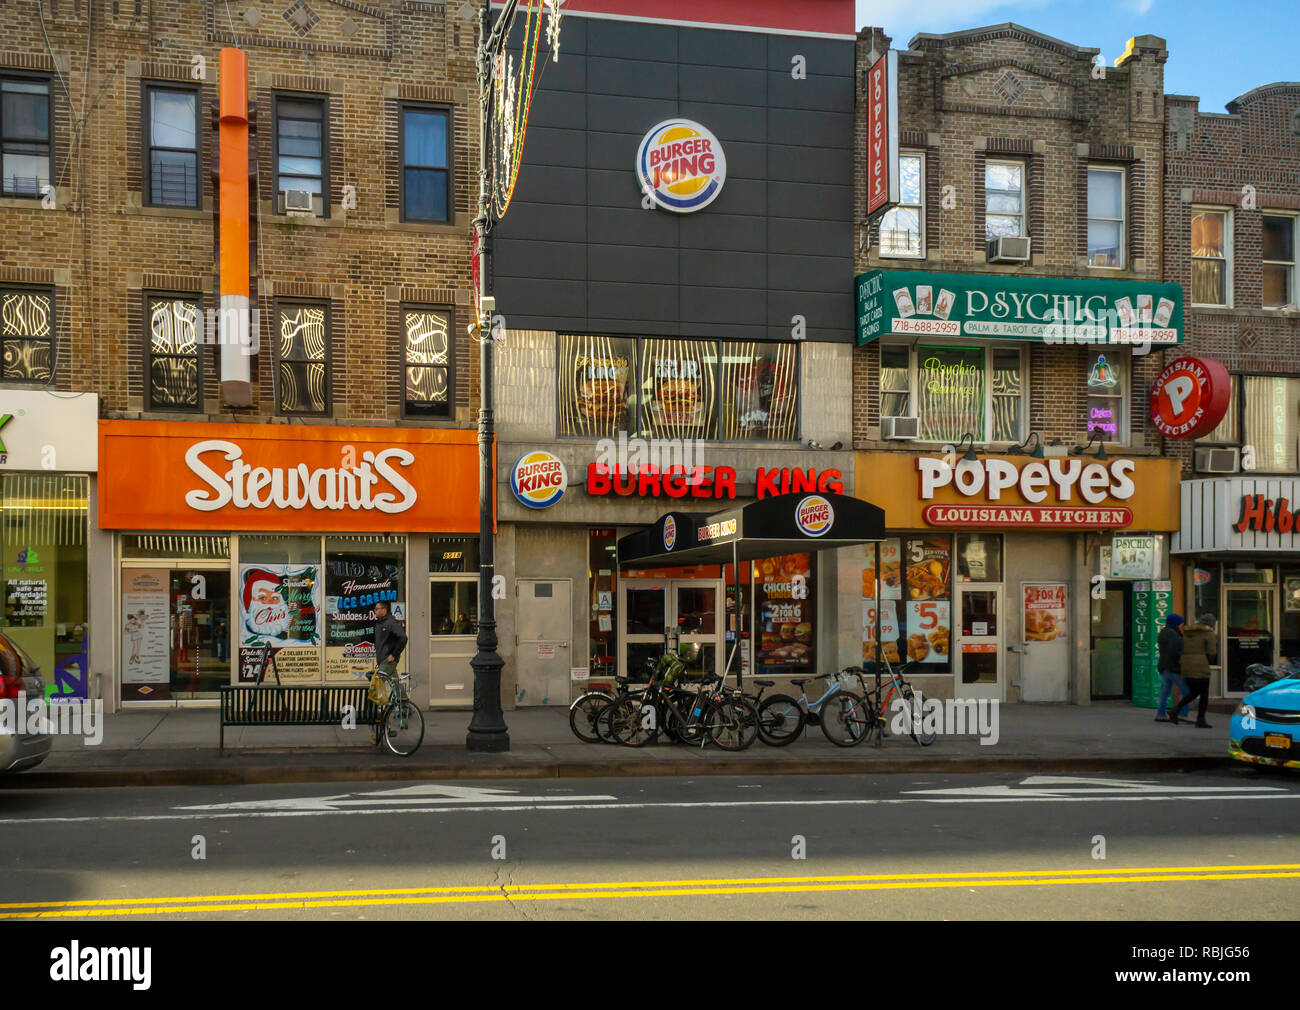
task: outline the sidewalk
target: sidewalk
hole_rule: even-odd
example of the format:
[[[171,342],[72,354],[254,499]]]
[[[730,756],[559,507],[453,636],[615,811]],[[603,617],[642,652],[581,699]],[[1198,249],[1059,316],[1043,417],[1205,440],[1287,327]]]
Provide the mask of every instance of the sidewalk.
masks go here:
[[[930,748],[887,736],[883,747],[835,748],[815,726],[788,748],[770,748],[760,742],[741,753],[694,749],[663,742],[639,749],[583,743],[571,735],[566,709],[523,709],[506,713],[512,749],[504,754],[469,753],[464,746],[469,711],[427,711],[424,746],[406,760],[374,750],[366,728],[349,732],[338,728],[227,728],[225,757],[218,757],[218,711],[185,708],[106,715],[102,743],[88,747],[80,737],[56,737],[52,755],[37,769],[0,779],[0,788],[216,784],[456,778],[540,778],[656,775],[861,774],[905,772],[1152,772],[1226,765],[1228,714],[1211,713],[1212,730],[1153,723],[1153,712],[1116,701],[1088,707],[1021,704],[1001,707],[999,742],[983,747],[976,737],[941,736]]]

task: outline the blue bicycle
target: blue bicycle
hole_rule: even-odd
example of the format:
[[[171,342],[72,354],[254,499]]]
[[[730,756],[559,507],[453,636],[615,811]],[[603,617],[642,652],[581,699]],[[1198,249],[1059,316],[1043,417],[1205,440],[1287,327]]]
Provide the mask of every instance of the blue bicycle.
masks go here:
[[[802,693],[798,699],[782,693],[764,697],[762,691],[755,702],[758,713],[758,731],[760,739],[772,746],[785,746],[796,740],[808,724],[819,724],[826,738],[836,746],[851,747],[860,743],[868,728],[853,715],[859,711],[864,699],[860,695],[845,688],[838,674],[827,674],[828,689],[819,697],[811,702],[803,686],[814,678],[794,679],[790,683]],[[770,680],[755,680],[754,684],[764,690],[776,684]]]

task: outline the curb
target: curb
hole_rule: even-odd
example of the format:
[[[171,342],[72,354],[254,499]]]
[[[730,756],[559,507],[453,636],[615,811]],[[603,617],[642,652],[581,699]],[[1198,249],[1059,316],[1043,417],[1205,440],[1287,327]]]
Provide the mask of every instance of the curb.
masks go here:
[[[689,759],[662,763],[613,761],[409,765],[390,764],[361,767],[295,767],[282,764],[224,768],[156,768],[30,772],[0,779],[0,789],[99,788],[166,786],[282,784],[328,782],[431,781],[453,779],[538,779],[803,775],[961,774],[1001,772],[1125,772],[1167,773],[1239,766],[1228,756],[1141,756],[1047,758],[1020,756],[1001,758],[912,758],[883,761],[821,760],[756,760],[725,762]]]

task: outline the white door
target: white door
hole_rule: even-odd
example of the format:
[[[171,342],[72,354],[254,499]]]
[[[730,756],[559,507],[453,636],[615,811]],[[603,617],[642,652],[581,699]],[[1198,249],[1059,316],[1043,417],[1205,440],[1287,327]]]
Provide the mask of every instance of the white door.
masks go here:
[[[1029,702],[1062,702],[1068,700],[1070,649],[1068,633],[1068,584],[1055,582],[1021,583],[1022,609],[1020,628],[1022,647],[1021,670],[1021,700]]]
[[[517,582],[516,637],[517,705],[568,705],[570,701],[572,579],[522,579]]]
[[[954,623],[955,640],[952,649],[957,697],[1005,700],[1003,646],[1004,624],[1002,586],[994,584],[960,583],[958,587],[957,619]]]
[[[619,582],[619,674],[641,682],[666,651],[674,646],[685,661],[688,672],[714,674],[725,661],[723,650],[724,620],[719,608],[725,605],[722,580],[659,580],[635,579]]]

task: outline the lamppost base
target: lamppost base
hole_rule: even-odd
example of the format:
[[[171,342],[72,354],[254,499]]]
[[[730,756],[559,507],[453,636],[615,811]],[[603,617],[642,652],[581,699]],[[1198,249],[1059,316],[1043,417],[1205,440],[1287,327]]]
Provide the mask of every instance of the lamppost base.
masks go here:
[[[501,753],[510,751],[510,742],[508,730],[503,726],[500,731],[479,731],[471,729],[467,734],[466,741],[467,751],[483,753]]]

